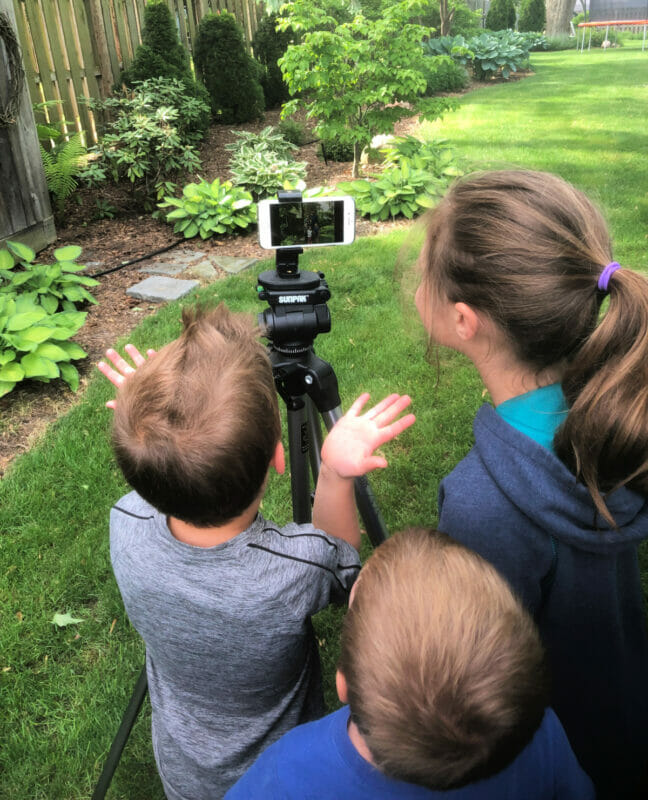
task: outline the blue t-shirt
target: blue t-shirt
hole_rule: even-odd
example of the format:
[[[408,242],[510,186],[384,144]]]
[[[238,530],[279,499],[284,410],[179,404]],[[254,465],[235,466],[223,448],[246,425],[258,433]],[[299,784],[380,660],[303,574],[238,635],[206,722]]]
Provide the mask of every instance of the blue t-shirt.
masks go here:
[[[555,432],[564,420],[568,412],[568,408],[560,383],[555,383],[512,398],[498,405],[495,410],[507,423],[549,450],[553,450],[552,443]]]
[[[593,800],[595,796],[592,784],[577,762],[561,725],[552,710],[547,709],[542,723],[529,744],[511,764],[496,775],[455,790],[435,791],[416,785],[388,778],[358,754],[347,734],[349,708],[343,708],[317,721],[298,726],[265,751],[248,771],[226,794],[225,800],[379,800],[552,800]]]

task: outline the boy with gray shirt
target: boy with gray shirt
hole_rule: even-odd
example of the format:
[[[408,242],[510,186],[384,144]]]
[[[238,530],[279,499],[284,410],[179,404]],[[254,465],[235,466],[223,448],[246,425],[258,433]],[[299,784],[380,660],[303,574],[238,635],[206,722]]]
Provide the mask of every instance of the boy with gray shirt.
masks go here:
[[[324,714],[318,653],[310,617],[332,602],[345,602],[359,568],[360,535],[353,497],[353,478],[387,463],[372,452],[414,422],[413,415],[397,418],[410,399],[392,395],[365,414],[359,414],[368,396],[360,397],[325,440],[311,525],[274,526],[258,513],[270,466],[284,472],[279,411],[269,359],[247,318],[231,315],[223,305],[208,313],[183,313],[184,333],[122,383],[115,406],[113,445],[118,464],[134,491],[122,498],[111,511],[111,560],[127,613],[146,644],[154,754],[168,800],[213,800],[220,798],[265,748],[294,726]]]

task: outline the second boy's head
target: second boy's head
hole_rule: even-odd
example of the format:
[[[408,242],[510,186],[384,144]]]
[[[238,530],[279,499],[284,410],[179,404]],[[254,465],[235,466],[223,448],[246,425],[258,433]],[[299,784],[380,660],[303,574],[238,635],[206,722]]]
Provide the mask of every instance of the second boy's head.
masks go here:
[[[280,446],[281,424],[272,371],[267,354],[248,316],[231,314],[223,304],[208,312],[183,310],[183,333],[127,379],[118,394],[113,429],[113,445],[118,463],[128,483],[160,512],[200,527],[219,526],[242,514],[260,496],[269,466]]]
[[[544,653],[533,621],[492,566],[476,554],[435,531],[417,529],[398,534],[380,545],[361,571],[343,627],[338,686],[342,700],[349,703],[352,718],[377,767],[391,777],[439,790],[455,788],[499,772],[524,749],[541,723],[547,699]]]

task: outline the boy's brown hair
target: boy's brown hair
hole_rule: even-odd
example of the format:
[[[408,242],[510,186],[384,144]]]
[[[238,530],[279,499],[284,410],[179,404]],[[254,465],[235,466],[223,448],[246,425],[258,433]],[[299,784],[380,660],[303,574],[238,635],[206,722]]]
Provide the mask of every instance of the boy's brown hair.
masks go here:
[[[199,527],[221,525],[238,516],[251,505],[262,489],[275,448],[281,436],[281,424],[271,365],[249,316],[233,314],[222,304],[209,311],[183,309],[183,333],[135,372],[123,385],[118,393],[113,428],[113,446],[118,463],[128,483],[158,511]]]
[[[351,715],[365,741],[378,768],[389,776],[437,790],[453,789],[499,772],[523,750],[542,721],[548,697],[544,651],[532,619],[494,568],[478,555],[440,533],[424,529],[412,529],[396,535],[379,546],[363,568],[355,589],[355,596],[343,624],[340,670],[346,680]]]

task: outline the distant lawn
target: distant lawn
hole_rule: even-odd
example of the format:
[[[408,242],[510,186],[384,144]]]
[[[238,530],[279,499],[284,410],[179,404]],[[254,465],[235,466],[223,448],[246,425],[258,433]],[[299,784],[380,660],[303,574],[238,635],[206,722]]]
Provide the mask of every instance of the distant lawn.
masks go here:
[[[0,484],[0,601],[3,611],[0,633],[0,800],[88,800],[144,659],[143,646],[128,622],[110,568],[107,537],[109,508],[126,489],[109,449],[110,413],[103,406],[112,389],[98,374],[78,406],[51,428],[43,441],[14,464]],[[609,215],[620,262],[647,269],[646,228],[636,207],[645,194],[647,183],[645,86],[648,54],[630,46],[610,52],[532,54],[536,75],[522,81],[486,87],[463,97],[459,113],[448,115],[436,132],[452,141],[458,153],[479,166],[521,165],[558,172],[596,197]],[[329,248],[303,256],[301,268],[322,269],[331,287],[332,332],[315,340],[316,353],[332,363],[338,375],[344,408],[360,391],[369,390],[375,400],[392,390],[411,393],[418,422],[386,450],[391,467],[371,479],[377,500],[390,530],[435,522],[437,483],[471,447],[471,419],[483,400],[482,385],[473,368],[457,355],[443,354],[439,373],[425,362],[425,342],[410,307],[402,307],[399,276],[393,272],[406,233],[402,231],[359,241],[347,248]],[[109,794],[112,800],[163,800],[150,749],[149,712],[145,709],[130,740]],[[225,300],[233,309],[259,312],[265,307],[256,299],[254,274],[244,274],[214,285],[201,294],[214,300]],[[158,346],[179,332],[179,307],[176,303],[144,321],[131,338],[136,344]],[[340,613],[324,612],[317,620],[328,700],[335,703],[332,687]],[[289,479],[274,477],[263,505],[263,514],[282,523],[290,519]],[[83,622],[59,628],[50,623],[55,613],[69,613]]]
[[[501,168],[520,166],[557,173],[588,193],[606,211],[613,233],[617,260],[632,268],[648,270],[648,212],[648,50],[642,53],[640,41],[630,41],[622,47],[605,51],[599,49],[531,54],[531,65],[535,75],[514,82],[494,84],[471,92],[460,99],[460,110],[433,124],[425,123],[422,129],[450,140],[457,152],[476,168]]]

